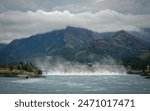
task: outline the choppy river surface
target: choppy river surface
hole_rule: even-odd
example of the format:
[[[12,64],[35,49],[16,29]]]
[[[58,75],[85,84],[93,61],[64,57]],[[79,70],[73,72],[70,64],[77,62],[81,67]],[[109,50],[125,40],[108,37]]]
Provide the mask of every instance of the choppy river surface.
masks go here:
[[[144,94],[149,93],[150,95],[150,79],[145,79],[145,78],[138,75],[47,75],[46,78],[38,78],[26,79],[7,77],[0,77],[0,93],[8,94],[6,93],[21,94],[84,94],[82,93],[89,94],[117,94],[115,93],[124,94],[133,94],[131,93],[138,94]]]

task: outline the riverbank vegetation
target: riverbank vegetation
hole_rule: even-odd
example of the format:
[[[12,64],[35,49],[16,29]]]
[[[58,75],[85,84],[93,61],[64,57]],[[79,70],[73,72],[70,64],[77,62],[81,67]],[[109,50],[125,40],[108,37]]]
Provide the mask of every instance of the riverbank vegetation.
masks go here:
[[[128,72],[126,73],[131,74],[137,74],[142,76],[146,76],[146,78],[150,78],[150,58],[145,59],[139,58],[125,58],[127,59],[123,59],[123,64],[126,68],[127,70],[128,68]]]
[[[7,77],[13,77],[24,76],[27,77],[25,76],[32,77],[38,77],[42,75],[42,71],[36,67],[36,66],[31,63],[24,63],[22,62],[18,64],[12,64],[2,65],[1,63],[0,68],[0,76]]]

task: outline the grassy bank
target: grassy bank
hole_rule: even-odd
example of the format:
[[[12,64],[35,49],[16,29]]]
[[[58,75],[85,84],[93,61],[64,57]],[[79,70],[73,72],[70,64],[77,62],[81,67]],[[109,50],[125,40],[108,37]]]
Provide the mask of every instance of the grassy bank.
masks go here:
[[[42,71],[40,70],[32,64],[31,63],[27,63],[25,64],[21,63],[19,64],[15,64],[11,65],[13,64],[9,65],[0,65],[0,77],[40,77],[42,75]]]
[[[41,76],[33,72],[23,71],[25,70],[19,70],[15,69],[15,70],[4,69],[0,69],[0,77],[15,77],[19,76],[17,77],[22,76],[28,76],[32,77]]]

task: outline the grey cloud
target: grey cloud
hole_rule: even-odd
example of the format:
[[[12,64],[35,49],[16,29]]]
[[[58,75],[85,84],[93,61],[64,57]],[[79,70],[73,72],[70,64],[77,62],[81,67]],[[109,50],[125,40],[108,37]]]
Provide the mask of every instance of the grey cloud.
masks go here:
[[[96,12],[102,10],[110,9],[111,10],[115,10],[119,12],[125,13],[140,14],[149,14],[150,12],[150,1],[148,0],[87,0],[87,1],[83,3],[83,2],[79,4],[71,4],[63,5],[59,6],[59,5],[54,7],[53,10],[60,10],[58,11],[68,10],[75,13],[82,12],[90,11],[91,12]]]
[[[37,10],[37,8],[38,8],[36,4],[36,0],[0,0],[0,11],[1,13],[4,12],[11,10],[18,11],[16,10],[21,11],[33,10]]]
[[[12,11],[5,12],[0,14],[0,41],[2,42],[6,41],[7,42],[17,38],[28,37],[28,36],[33,34],[45,32],[53,30],[58,29],[64,28],[69,25],[72,26],[87,28],[88,29],[99,32],[113,31],[117,31],[122,29],[129,30],[138,30],[138,28],[145,27],[150,27],[150,15],[140,15],[124,14],[111,10],[102,10],[95,13],[91,12],[72,13],[69,11],[54,11],[48,12],[41,10],[39,10],[35,12],[30,11],[26,12]]]
[[[113,10],[124,13],[142,14],[149,14],[150,12],[150,0],[0,0],[0,12],[5,12],[10,10],[14,10],[23,11],[25,12],[29,10],[34,11],[41,9],[41,10],[50,11],[55,10],[59,11],[68,10],[71,12],[75,13],[91,11],[89,12],[95,12],[108,9]]]
[[[24,12],[29,10],[34,11],[41,9],[43,10],[50,11],[55,7],[60,6],[70,5],[75,4],[77,5],[82,4],[82,5],[87,2],[91,0],[0,0],[0,12],[5,12],[10,10],[14,11],[18,10],[19,11],[24,11]]]

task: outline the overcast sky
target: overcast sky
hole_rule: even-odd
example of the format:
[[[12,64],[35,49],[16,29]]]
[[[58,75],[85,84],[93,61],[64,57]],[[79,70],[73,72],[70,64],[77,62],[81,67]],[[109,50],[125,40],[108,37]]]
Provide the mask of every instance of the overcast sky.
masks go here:
[[[137,30],[137,31],[141,28],[146,27],[150,27],[150,0],[0,0],[0,42],[9,42],[14,39],[25,37],[27,37],[33,34],[45,32],[57,29],[65,28],[67,26],[73,26],[86,28],[95,31],[99,32],[116,31],[124,29],[125,30]]]

